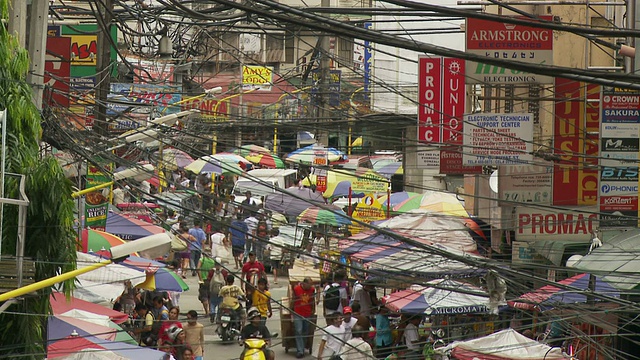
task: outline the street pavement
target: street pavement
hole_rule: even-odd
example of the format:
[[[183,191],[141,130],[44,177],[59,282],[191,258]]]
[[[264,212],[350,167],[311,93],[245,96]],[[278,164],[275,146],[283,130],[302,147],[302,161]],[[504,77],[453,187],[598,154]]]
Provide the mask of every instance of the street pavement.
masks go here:
[[[208,316],[205,316],[203,307],[198,298],[198,282],[197,277],[193,277],[189,273],[186,280],[191,290],[182,293],[179,300],[179,304],[181,313],[180,321],[186,321],[186,313],[190,310],[196,310],[199,315],[199,322],[203,324],[205,328],[205,359],[218,360],[225,360],[238,359],[243,348],[237,344],[223,344],[215,331],[214,325],[210,323]],[[282,339],[280,320],[280,306],[272,302],[273,316],[267,322],[267,326],[272,334],[275,332],[279,333],[279,337],[273,341],[271,348],[275,353],[276,359],[295,359],[295,349],[289,349],[288,355],[281,344]],[[273,276],[269,275],[271,297],[278,301],[287,296],[287,291],[288,279],[280,277],[277,284],[273,284],[272,277]],[[313,358],[315,359],[319,342],[319,333],[317,330],[315,334],[314,345]],[[324,325],[324,320],[319,318],[318,325]],[[305,358],[311,360],[312,356],[307,353]]]

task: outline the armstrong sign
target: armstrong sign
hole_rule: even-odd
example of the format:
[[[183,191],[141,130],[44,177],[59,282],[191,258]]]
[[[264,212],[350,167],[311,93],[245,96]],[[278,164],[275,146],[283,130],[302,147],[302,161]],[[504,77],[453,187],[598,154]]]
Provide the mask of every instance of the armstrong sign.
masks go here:
[[[587,241],[589,240],[593,231],[597,229],[598,225],[598,219],[597,208],[593,207],[585,208],[584,212],[572,211],[550,211],[527,208],[517,208],[517,228],[516,239],[519,241],[542,240],[564,240]]]

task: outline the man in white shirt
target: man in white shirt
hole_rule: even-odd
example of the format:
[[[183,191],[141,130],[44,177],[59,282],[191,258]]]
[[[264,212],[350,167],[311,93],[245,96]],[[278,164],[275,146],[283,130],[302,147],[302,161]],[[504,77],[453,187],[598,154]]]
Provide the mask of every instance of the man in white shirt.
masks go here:
[[[353,329],[357,322],[356,318],[352,316],[353,311],[351,307],[347,306],[345,306],[343,310],[343,325],[345,329],[345,341],[346,341],[350,340],[353,336]]]
[[[320,342],[317,359],[320,360],[328,360],[335,354],[339,354],[344,344],[344,328],[342,325],[342,320],[339,314],[332,314],[327,317],[328,326],[324,328],[321,342]]]
[[[258,223],[258,219],[257,219],[252,212],[251,215],[244,220],[244,221],[247,226],[248,230],[246,240],[244,257],[246,258],[248,255],[248,253],[253,251],[256,252],[255,245],[256,240],[255,238],[256,234],[255,233]]]
[[[422,319],[418,316],[413,316],[409,321],[404,330],[404,340],[408,350],[405,359],[419,359],[422,355],[421,353],[420,338],[418,330],[418,326]]]
[[[270,235],[269,244],[267,248],[269,252],[269,255],[271,263],[271,267],[273,275],[273,283],[277,285],[277,273],[281,265],[282,255],[283,251],[283,247],[285,244],[285,239],[279,235],[279,228],[271,228]]]
[[[359,325],[353,326],[353,338],[347,340],[340,353],[340,357],[344,360],[369,360],[374,359],[373,352],[371,346],[366,342],[367,332],[368,330]]]

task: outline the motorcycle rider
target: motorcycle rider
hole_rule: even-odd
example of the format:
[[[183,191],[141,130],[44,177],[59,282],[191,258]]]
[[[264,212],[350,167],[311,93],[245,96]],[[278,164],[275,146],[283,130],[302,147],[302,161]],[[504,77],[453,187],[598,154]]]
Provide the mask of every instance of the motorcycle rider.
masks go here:
[[[230,274],[226,278],[226,285],[221,288],[219,294],[222,298],[222,304],[219,306],[222,308],[229,308],[235,311],[237,318],[242,320],[240,322],[241,326],[244,326],[245,320],[245,313],[241,303],[240,304],[239,298],[245,296],[245,294],[241,287],[234,285],[234,275]]]
[[[247,320],[250,322],[245,326],[243,327],[241,335],[243,340],[248,339],[261,339],[265,341],[267,346],[270,346],[271,335],[267,327],[262,324],[260,311],[257,308],[253,307],[248,310],[247,315]],[[274,360],[275,356],[274,352],[266,347],[262,349],[264,353],[267,360]],[[240,357],[240,360],[244,358],[245,349]]]

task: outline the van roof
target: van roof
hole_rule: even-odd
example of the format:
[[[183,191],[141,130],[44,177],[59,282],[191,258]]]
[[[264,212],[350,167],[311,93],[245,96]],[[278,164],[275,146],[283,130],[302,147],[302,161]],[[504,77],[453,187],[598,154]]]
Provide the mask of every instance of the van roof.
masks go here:
[[[293,169],[254,169],[256,170],[251,170],[246,173],[250,176],[259,177],[269,177],[284,176],[292,174],[297,173],[297,171]]]

